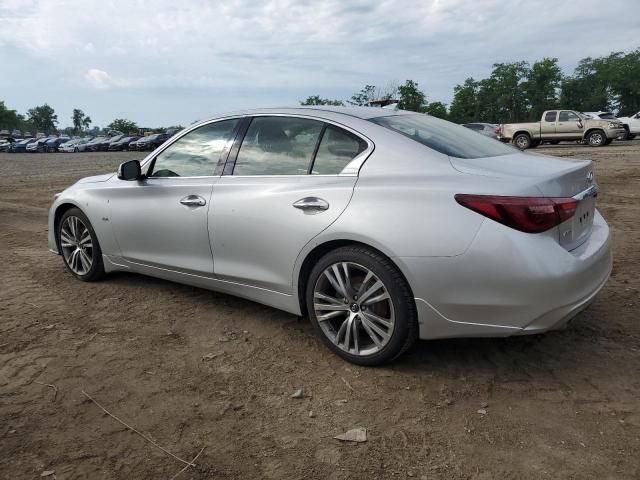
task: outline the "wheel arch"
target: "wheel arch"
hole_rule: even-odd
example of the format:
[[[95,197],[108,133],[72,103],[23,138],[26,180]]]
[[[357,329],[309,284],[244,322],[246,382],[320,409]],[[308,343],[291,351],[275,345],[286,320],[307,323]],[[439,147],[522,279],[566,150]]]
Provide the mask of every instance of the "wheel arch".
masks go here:
[[[300,264],[296,277],[297,285],[294,286],[294,290],[297,294],[301,313],[303,315],[307,314],[305,298],[305,294],[310,274],[317,261],[329,252],[341,247],[350,246],[357,246],[370,249],[387,258],[398,270],[406,282],[412,297],[413,293],[408,277],[402,266],[395,261],[392,255],[382,249],[360,240],[345,238],[330,239],[316,245],[309,251],[306,254],[299,264]]]
[[[527,135],[532,141],[533,138],[530,132],[526,130],[519,130],[515,132],[514,132],[512,136],[512,140],[516,138],[518,135],[523,134]]]
[[[592,127],[586,131],[585,132],[583,135],[583,140],[587,139],[589,135],[595,131],[599,131],[603,134],[605,138],[609,138],[608,137],[605,131],[602,127]]]
[[[53,224],[54,232],[54,238],[56,246],[59,254],[60,250],[58,231],[60,221],[63,215],[69,210],[73,208],[77,208],[84,212],[80,206],[67,200],[57,206],[54,212]]]

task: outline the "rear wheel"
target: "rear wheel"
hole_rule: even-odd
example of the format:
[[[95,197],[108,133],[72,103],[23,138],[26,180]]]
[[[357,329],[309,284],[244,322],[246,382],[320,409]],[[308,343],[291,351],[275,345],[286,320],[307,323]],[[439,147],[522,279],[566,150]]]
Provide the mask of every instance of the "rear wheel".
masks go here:
[[[593,147],[599,147],[605,145],[606,140],[606,136],[603,131],[598,130],[594,130],[588,134],[586,139],[588,144]]]
[[[390,260],[379,253],[366,247],[353,246],[339,248],[321,258],[311,272],[306,291],[306,303],[311,321],[325,343],[332,351],[344,359],[356,364],[371,366],[391,361],[409,348],[417,338],[418,328],[416,307],[409,286],[399,270]]]
[[[525,133],[521,133],[521,134],[516,135],[513,140],[514,145],[518,147],[519,149],[524,150],[531,147],[531,139],[529,135]]]
[[[103,277],[105,273],[102,259],[102,255],[98,240],[89,220],[79,208],[71,208],[63,214],[57,227],[57,238],[65,266],[69,272],[82,281],[94,281]]]

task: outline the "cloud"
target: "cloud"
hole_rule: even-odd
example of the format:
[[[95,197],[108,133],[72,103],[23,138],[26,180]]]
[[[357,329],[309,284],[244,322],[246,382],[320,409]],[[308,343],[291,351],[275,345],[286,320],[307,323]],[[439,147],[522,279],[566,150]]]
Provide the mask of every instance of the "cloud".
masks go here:
[[[90,69],[85,73],[84,77],[88,84],[92,87],[98,89],[103,89],[110,88],[114,84],[113,80],[108,73],[102,70],[96,69]]]

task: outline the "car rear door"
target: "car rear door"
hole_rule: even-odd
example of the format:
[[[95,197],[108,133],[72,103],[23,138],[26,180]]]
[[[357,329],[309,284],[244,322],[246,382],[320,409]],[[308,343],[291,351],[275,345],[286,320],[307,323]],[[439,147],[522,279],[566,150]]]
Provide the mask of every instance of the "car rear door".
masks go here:
[[[226,119],[201,126],[185,134],[160,151],[149,163],[145,178],[140,181],[119,181],[110,194],[111,220],[122,256],[125,260],[148,266],[164,268],[185,273],[207,276],[213,276],[213,263],[207,223],[213,185],[218,181],[221,170],[220,159],[227,156],[239,119]]]
[[[339,217],[350,201],[357,178],[357,170],[352,167],[361,163],[372,150],[374,146],[360,135],[341,127],[303,116],[251,116],[233,147],[223,175],[213,188],[212,205],[209,214],[209,226],[216,278],[276,291],[288,294],[292,292],[292,273],[297,256],[306,244]]]

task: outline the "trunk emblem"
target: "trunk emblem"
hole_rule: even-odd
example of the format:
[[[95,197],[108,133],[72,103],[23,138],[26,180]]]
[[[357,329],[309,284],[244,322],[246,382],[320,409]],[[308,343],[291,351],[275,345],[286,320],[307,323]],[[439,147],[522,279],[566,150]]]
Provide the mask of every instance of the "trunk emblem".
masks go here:
[[[590,170],[587,174],[587,180],[590,184],[591,183],[593,182],[593,172],[591,171]]]

